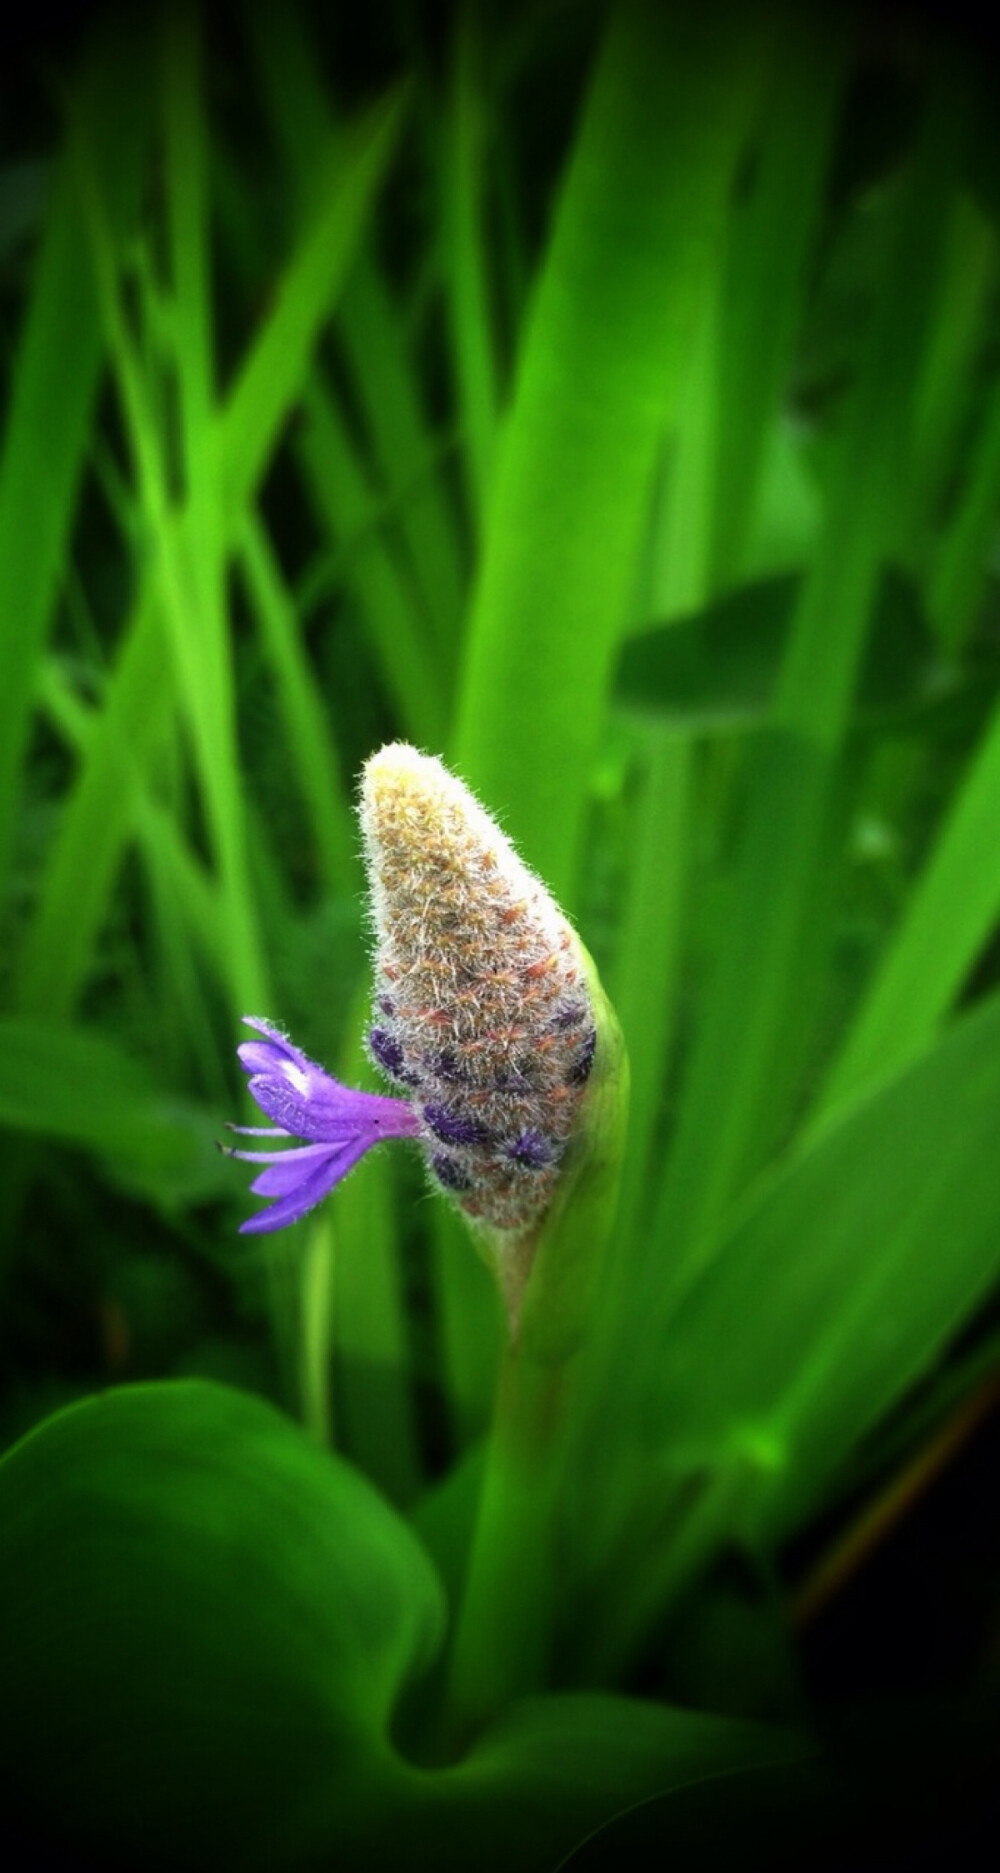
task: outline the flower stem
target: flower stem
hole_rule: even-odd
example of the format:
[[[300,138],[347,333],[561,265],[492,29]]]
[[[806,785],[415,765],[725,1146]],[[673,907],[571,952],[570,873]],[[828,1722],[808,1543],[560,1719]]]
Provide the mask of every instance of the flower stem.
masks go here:
[[[568,1362],[542,1363],[523,1342],[506,1353],[499,1375],[494,1420],[465,1587],[453,1641],[445,1726],[449,1748],[460,1749],[510,1698],[536,1690],[545,1684],[556,1589],[555,1520],[559,1452],[569,1385]]]
[[[627,1111],[628,1069],[620,1029],[589,957],[582,953],[598,1033],[594,1067],[580,1119],[576,1153],[534,1241],[505,1251],[531,1268],[523,1293],[512,1310],[501,1265],[505,1252],[497,1231],[490,1245],[512,1324],[512,1338],[501,1367],[491,1436],[464,1592],[454,1633],[443,1726],[445,1748],[459,1750],[509,1699],[542,1688],[548,1682],[554,1617],[564,1614],[568,1593],[561,1546],[568,1448],[587,1332],[601,1263],[615,1217]]]

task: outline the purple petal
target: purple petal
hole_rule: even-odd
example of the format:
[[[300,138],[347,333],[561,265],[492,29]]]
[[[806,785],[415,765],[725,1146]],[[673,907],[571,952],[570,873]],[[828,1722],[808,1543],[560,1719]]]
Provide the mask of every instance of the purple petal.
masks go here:
[[[294,1062],[301,1065],[309,1065],[307,1059],[282,1031],[264,1019],[256,1017],[242,1017],[243,1024],[263,1035],[266,1043],[274,1048]],[[259,1043],[242,1043],[250,1047]]]
[[[254,1194],[273,1198],[284,1197],[306,1182],[321,1162],[339,1162],[340,1157],[351,1150],[351,1142],[338,1148],[322,1145],[310,1145],[282,1153],[265,1169],[257,1175],[249,1187]]]
[[[340,1151],[321,1154],[310,1174],[296,1178],[288,1193],[256,1215],[245,1220],[240,1226],[240,1234],[263,1233],[284,1228],[298,1221],[319,1203],[362,1155],[366,1146],[356,1144]],[[260,1178],[252,1187],[259,1193]]]
[[[257,1127],[237,1125],[228,1121],[226,1128],[230,1132],[246,1136],[277,1138],[287,1138],[291,1135],[279,1127]],[[234,1151],[233,1155],[237,1155]]]
[[[340,1142],[363,1133],[372,1145],[383,1137],[416,1136],[417,1123],[405,1102],[348,1088],[332,1078],[262,1020],[244,1018],[268,1037],[263,1042],[245,1042],[237,1049],[241,1064],[250,1076],[249,1091],[261,1110],[289,1135],[317,1142]]]
[[[288,1038],[270,1024],[260,1019],[244,1017],[244,1023],[262,1034],[264,1039],[241,1043],[236,1050],[246,1072],[292,1070],[304,1076],[314,1069],[313,1064]]]

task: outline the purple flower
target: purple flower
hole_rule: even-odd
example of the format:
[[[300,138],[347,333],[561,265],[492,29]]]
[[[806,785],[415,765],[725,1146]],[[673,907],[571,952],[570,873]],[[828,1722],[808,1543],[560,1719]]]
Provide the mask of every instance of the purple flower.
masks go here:
[[[402,1100],[348,1088],[327,1075],[269,1023],[260,1018],[244,1017],[244,1023],[264,1038],[241,1044],[237,1051],[256,1105],[275,1123],[269,1127],[230,1126],[230,1130],[247,1136],[306,1141],[289,1148],[270,1150],[226,1149],[226,1155],[267,1166],[250,1186],[256,1195],[273,1199],[270,1206],[241,1224],[240,1233],[262,1233],[291,1225],[311,1210],[371,1147],[388,1138],[411,1138],[420,1134],[419,1120],[409,1105]]]

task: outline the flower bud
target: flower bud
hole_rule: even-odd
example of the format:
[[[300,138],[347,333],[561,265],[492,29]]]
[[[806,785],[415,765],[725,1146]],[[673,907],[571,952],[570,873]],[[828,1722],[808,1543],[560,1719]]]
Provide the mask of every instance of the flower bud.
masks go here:
[[[535,1230],[550,1204],[572,1146],[580,1107],[594,1063],[597,1035],[581,945],[557,906],[468,788],[436,759],[398,742],[373,755],[364,771],[360,812],[376,942],[373,1020],[368,1040],[373,1061],[411,1103],[431,1177],[477,1226],[518,1239]]]

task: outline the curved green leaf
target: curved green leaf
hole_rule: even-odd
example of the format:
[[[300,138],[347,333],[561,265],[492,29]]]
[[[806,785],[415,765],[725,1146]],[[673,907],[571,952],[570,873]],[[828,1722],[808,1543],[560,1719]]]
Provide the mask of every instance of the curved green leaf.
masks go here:
[[[4,1816],[34,1837],[54,1832],[58,1844],[156,1865],[282,1866],[351,1832],[401,1774],[385,1736],[401,1685],[437,1645],[443,1615],[440,1589],[428,1560],[409,1530],[354,1471],[324,1453],[268,1405],[222,1386],[192,1382],[124,1388],[57,1414],[17,1446],[0,1465],[0,1679],[4,1686],[0,1739],[4,1766],[17,1797]]]
[[[572,1848],[607,1820],[655,1794],[664,1798],[688,1785],[758,1767],[799,1761],[815,1754],[815,1745],[789,1730],[607,1694],[583,1693],[524,1699],[491,1728],[449,1778],[455,1840],[468,1827],[477,1868],[495,1873],[514,1867],[548,1873]]]
[[[871,1845],[872,1811],[846,1777],[812,1761],[755,1765],[746,1773],[707,1775],[686,1787],[666,1792],[615,1817],[559,1865],[558,1873],[609,1873],[625,1866],[645,1868],[667,1864],[666,1856],[688,1869],[738,1864],[742,1873],[770,1873],[795,1866],[829,1867],[854,1864],[859,1847]]]
[[[709,1779],[814,1757],[815,1745],[789,1730],[609,1694],[565,1693],[518,1700],[484,1733],[459,1765],[415,1777],[399,1808],[385,1807],[373,1817],[360,1865],[373,1868],[403,1866],[412,1873],[504,1873],[549,1873],[597,1829],[638,1804]]]
[[[629,1805],[708,1775],[801,1757],[810,1747],[788,1732],[607,1695],[573,1694],[530,1699],[511,1707],[456,1766],[426,1770],[405,1764],[387,1738],[403,1683],[426,1663],[441,1637],[442,1601],[436,1575],[410,1530],[350,1467],[326,1455],[268,1405],[225,1387],[194,1382],[127,1387],[56,1414],[0,1462],[0,1678],[4,1684],[0,1744],[8,1784],[3,1823],[40,1847],[99,1854],[104,1865],[266,1868],[340,1864],[465,1870],[545,1869]]]

